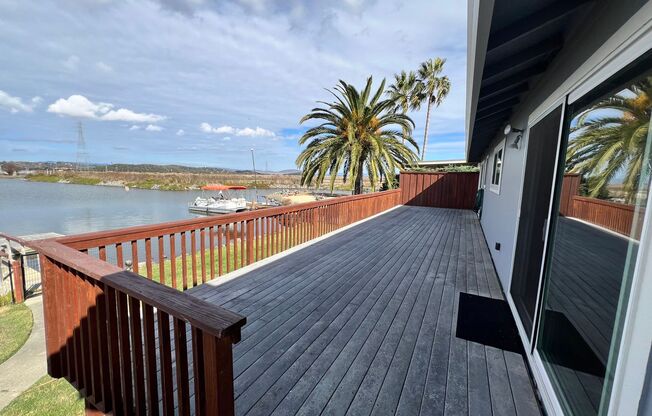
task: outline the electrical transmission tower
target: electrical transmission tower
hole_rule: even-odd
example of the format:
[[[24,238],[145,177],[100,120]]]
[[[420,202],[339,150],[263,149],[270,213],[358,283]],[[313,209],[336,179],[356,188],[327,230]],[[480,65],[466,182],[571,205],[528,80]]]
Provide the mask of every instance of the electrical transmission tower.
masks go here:
[[[80,171],[88,169],[88,154],[86,150],[86,146],[84,137],[83,132],[82,124],[80,121],[78,124],[78,138],[77,143],[76,166],[76,170]]]

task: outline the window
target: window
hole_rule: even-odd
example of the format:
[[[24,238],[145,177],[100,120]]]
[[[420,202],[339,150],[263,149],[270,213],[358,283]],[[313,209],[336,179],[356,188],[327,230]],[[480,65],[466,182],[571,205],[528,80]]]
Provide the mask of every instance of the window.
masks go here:
[[[502,175],[502,171],[504,155],[504,146],[505,142],[504,140],[495,148],[492,158],[492,174],[491,179],[490,190],[498,195],[500,192],[500,187]]]

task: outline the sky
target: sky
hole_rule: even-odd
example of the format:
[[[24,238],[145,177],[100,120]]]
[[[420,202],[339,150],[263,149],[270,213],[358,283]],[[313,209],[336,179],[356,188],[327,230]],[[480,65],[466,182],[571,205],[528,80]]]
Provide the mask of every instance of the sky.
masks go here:
[[[435,160],[464,158],[464,118],[466,55],[466,3],[441,0],[221,0],[147,0],[129,1],[95,0],[1,0],[0,11],[0,160],[53,161],[76,161],[78,125],[81,121],[90,163],[151,163],[250,169],[252,147],[259,169],[278,170],[295,168],[295,160],[301,149],[297,140],[310,125],[298,121],[322,100],[329,100],[329,90],[341,79],[361,87],[370,75],[377,86],[384,77],[389,83],[396,72],[418,68],[420,62],[437,56],[446,59],[444,73],[451,79],[452,89],[444,104],[432,111],[426,159]],[[414,137],[422,143],[426,109],[417,112],[409,113],[416,125]]]

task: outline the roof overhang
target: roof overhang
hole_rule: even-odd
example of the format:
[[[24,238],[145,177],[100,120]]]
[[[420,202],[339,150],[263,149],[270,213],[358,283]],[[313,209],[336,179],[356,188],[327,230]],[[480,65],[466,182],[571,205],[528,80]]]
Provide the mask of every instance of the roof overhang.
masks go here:
[[[491,142],[508,122],[516,107],[523,101],[538,78],[546,72],[549,64],[562,48],[569,32],[586,13],[593,0],[469,0],[468,9],[467,91],[466,108],[466,159],[470,162],[478,162]]]

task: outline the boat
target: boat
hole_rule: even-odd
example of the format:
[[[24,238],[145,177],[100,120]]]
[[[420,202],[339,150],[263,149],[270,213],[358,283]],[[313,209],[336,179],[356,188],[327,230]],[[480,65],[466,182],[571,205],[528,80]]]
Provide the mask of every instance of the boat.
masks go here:
[[[231,197],[232,191],[244,190],[248,189],[243,186],[229,186],[218,184],[207,185],[202,187],[202,196],[197,197],[194,201],[189,204],[188,208],[190,212],[202,214],[224,214],[240,212],[248,210],[248,203],[244,197]],[[203,195],[205,191],[214,192],[218,193],[207,197]]]

